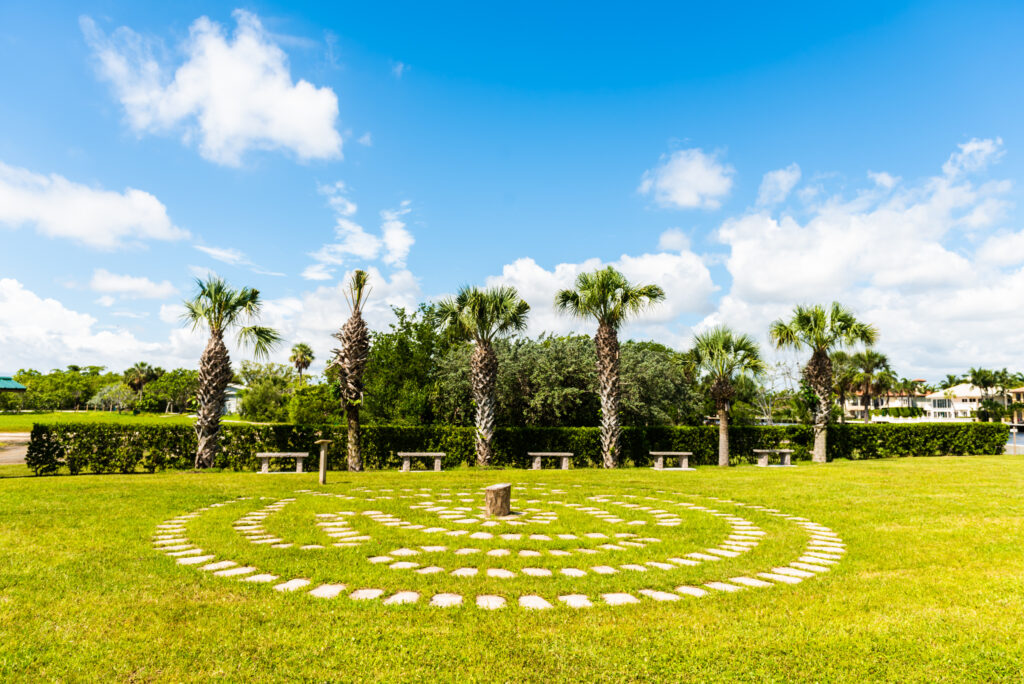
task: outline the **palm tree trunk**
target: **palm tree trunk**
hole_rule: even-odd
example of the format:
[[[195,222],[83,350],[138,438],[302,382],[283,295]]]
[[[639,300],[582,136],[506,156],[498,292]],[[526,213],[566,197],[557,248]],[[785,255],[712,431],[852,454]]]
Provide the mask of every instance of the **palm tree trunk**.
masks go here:
[[[230,359],[220,331],[213,331],[200,359],[198,400],[199,406],[195,427],[198,443],[195,464],[195,468],[203,468],[212,466],[219,447],[219,437],[220,421],[225,399],[225,391],[231,378]]]
[[[832,364],[827,352],[823,349],[816,349],[803,371],[804,379],[812,387],[817,399],[817,405],[814,412],[814,443],[812,455],[812,461],[816,463],[826,463],[827,437],[827,427],[831,409]]]
[[[360,434],[359,409],[359,404],[350,403],[345,406],[347,421],[347,467],[349,471],[358,472],[363,470],[359,440]]]
[[[471,379],[473,399],[475,403],[477,464],[481,466],[488,466],[492,459],[492,443],[495,425],[496,403],[495,391],[498,369],[497,357],[490,342],[477,341],[471,359]]]
[[[872,400],[870,388],[869,386],[865,386],[864,395],[863,394],[865,405],[865,423],[872,423],[871,410],[871,406]]]
[[[618,465],[621,432],[620,417],[620,384],[619,380],[620,360],[619,344],[615,328],[605,323],[600,323],[595,339],[598,369],[601,410],[601,440],[603,467],[614,468]]]
[[[722,407],[718,409],[719,427],[719,447],[718,451],[719,459],[718,465],[724,467],[729,467],[729,446],[728,423],[728,407]]]

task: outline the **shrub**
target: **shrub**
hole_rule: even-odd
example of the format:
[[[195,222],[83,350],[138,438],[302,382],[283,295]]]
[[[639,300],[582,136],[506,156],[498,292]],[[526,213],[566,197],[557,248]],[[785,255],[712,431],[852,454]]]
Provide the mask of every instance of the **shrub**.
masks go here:
[[[185,425],[132,425],[76,423],[34,424],[26,462],[38,474],[50,474],[65,466],[74,475],[84,470],[99,473],[191,468],[197,443],[193,428]],[[860,459],[913,456],[1001,454],[1008,437],[1008,427],[1000,423],[923,423],[910,425],[901,424],[831,425],[828,434],[828,458]],[[337,470],[345,467],[346,428],[340,426],[276,425],[222,425],[221,448],[214,462],[215,467],[248,471],[256,468],[255,452],[277,451],[308,452],[312,458],[319,454],[314,442],[321,437],[334,440],[328,448],[328,466]],[[400,466],[399,451],[445,451],[445,468],[475,463],[474,428],[451,426],[364,426],[360,435],[365,467],[385,470]],[[579,428],[498,428],[494,441],[494,466],[529,467],[528,451],[572,451],[575,468],[600,465],[600,428]],[[624,428],[621,464],[645,467],[650,465],[649,451],[692,451],[691,465],[717,464],[717,426],[682,427]],[[813,434],[809,426],[741,426],[730,428],[732,463],[753,462],[753,449],[777,447],[786,440],[796,459],[808,459]],[[290,467],[291,461],[281,461],[276,467]]]

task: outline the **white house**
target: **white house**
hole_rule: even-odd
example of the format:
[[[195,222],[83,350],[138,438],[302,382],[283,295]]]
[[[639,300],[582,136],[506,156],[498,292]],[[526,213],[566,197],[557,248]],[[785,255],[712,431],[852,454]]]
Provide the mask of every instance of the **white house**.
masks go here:
[[[240,410],[241,392],[246,389],[244,385],[232,383],[226,387],[225,393],[224,414],[238,414]]]
[[[946,389],[937,391],[927,395],[930,405],[926,410],[926,414],[929,419],[942,420],[957,420],[968,421],[973,419],[974,415],[980,407],[984,395],[981,389],[969,383],[961,383]],[[989,397],[1000,401],[1001,397],[994,393]]]

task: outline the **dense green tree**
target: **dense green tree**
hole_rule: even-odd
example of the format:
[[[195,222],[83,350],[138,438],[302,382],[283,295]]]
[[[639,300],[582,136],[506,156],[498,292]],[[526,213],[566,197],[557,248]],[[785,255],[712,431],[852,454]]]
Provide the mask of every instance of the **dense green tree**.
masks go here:
[[[309,385],[297,388],[291,395],[288,405],[288,419],[290,423],[298,425],[317,425],[336,424],[341,421],[341,412],[337,388],[327,383]]]
[[[146,385],[143,391],[144,397],[151,397],[153,401],[163,404],[164,411],[173,412],[183,412],[188,410],[190,402],[194,402],[199,387],[198,371],[178,368],[164,373],[154,380]]]
[[[402,308],[392,308],[396,319],[386,331],[371,331],[370,336],[370,350],[363,379],[364,391],[361,419],[368,424],[413,425],[429,424],[438,420],[433,410],[439,363],[452,345],[451,341],[440,335],[433,322],[433,307],[422,304],[417,311],[409,312]],[[337,383],[337,370],[332,367],[326,372],[331,382]]]
[[[665,298],[664,290],[656,285],[633,285],[620,273],[610,266],[590,273],[581,273],[577,278],[573,288],[557,292],[554,307],[579,319],[594,319],[598,324],[595,340],[601,412],[602,463],[607,468],[617,467],[619,457],[621,429],[620,408],[621,402],[619,329],[627,320]]]
[[[258,363],[244,360],[240,365],[238,375],[245,387],[240,393],[240,402],[239,411],[241,416],[248,420],[264,422],[286,422],[288,418],[289,403],[296,386],[297,375],[292,366],[275,363]]]

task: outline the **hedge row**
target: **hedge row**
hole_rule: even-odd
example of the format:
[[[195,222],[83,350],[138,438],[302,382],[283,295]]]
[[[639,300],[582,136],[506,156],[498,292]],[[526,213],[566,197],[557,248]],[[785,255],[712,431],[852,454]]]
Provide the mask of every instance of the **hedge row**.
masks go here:
[[[197,438],[190,426],[168,425],[139,426],[114,424],[56,423],[34,425],[25,462],[38,474],[54,473],[64,466],[73,474],[85,471],[100,473],[192,468]],[[912,456],[1002,454],[1008,437],[1008,427],[1000,423],[926,424],[909,425],[871,424],[832,425],[828,432],[828,457],[855,459]],[[221,432],[221,448],[214,467],[237,470],[254,470],[258,464],[254,453],[280,451],[317,453],[314,441],[321,438],[334,439],[328,450],[328,468],[341,470],[345,465],[345,428],[335,427],[224,425]],[[392,469],[401,465],[396,451],[446,451],[445,468],[475,463],[473,428],[444,426],[412,427],[370,426],[362,428],[361,441],[364,464],[369,469]],[[529,464],[528,451],[570,451],[576,468],[601,464],[599,428],[498,428],[494,442],[494,465],[526,468]],[[713,426],[628,428],[623,431],[623,465],[650,466],[649,451],[690,451],[692,465],[717,464],[718,428]],[[788,439],[797,459],[808,459],[813,430],[806,426],[730,427],[731,462],[753,462],[753,448],[773,448]],[[282,461],[278,467],[288,467],[292,461]]]

